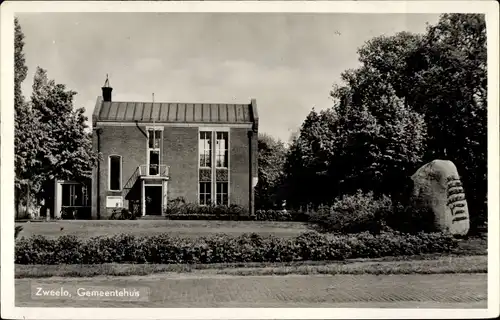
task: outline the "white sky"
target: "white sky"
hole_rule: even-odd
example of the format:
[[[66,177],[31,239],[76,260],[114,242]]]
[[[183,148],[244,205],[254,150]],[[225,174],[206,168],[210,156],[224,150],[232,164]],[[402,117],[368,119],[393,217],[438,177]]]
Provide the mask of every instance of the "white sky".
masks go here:
[[[256,98],[260,117],[260,130],[288,142],[291,133],[297,130],[312,107],[323,109],[332,106],[329,94],[332,85],[339,82],[341,71],[358,66],[356,50],[367,40],[382,34],[391,35],[399,31],[424,32],[427,22],[433,24],[439,19],[437,14],[359,14],[333,13],[317,14],[263,13],[34,13],[18,15],[25,37],[25,51],[29,75],[23,85],[24,94],[29,97],[34,73],[37,66],[47,69],[49,77],[77,92],[75,107],[85,107],[89,119],[108,72],[114,101],[151,101],[153,91],[157,102],[249,103],[251,98]]]

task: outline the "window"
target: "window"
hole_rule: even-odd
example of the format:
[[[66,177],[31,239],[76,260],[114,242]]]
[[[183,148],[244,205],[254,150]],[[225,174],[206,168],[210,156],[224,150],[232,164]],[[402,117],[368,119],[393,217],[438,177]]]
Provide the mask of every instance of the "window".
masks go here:
[[[216,143],[216,167],[221,168],[227,168],[228,166],[228,132],[217,132],[216,134],[217,138]]]
[[[202,205],[210,205],[211,203],[211,183],[209,182],[200,182],[199,187],[199,204]]]
[[[216,199],[217,205],[228,205],[228,183],[226,182],[217,182],[216,185]]]
[[[204,205],[212,202],[218,205],[229,205],[229,130],[213,128],[213,129],[204,128],[199,134],[199,204]],[[212,145],[214,150],[212,152]]]
[[[109,157],[109,190],[114,191],[120,191],[121,189],[121,185],[122,175],[121,171],[122,169],[121,156],[115,155],[113,155]]]
[[[149,153],[149,175],[157,175],[159,174],[160,156],[160,152],[157,150],[150,150]]]
[[[161,148],[162,130],[148,129],[148,149],[147,153],[148,159],[148,175],[159,175],[160,171],[160,160]]]
[[[160,147],[161,139],[161,135],[162,131],[161,130],[157,130],[149,129],[148,132],[148,148],[155,149],[159,149]]]
[[[212,155],[211,148],[212,132],[200,132],[199,147],[199,149],[200,167],[205,168],[210,167],[208,168],[212,167],[212,158],[211,160]]]
[[[83,185],[77,184],[62,184],[62,207],[80,207],[89,205],[88,192],[87,187]]]

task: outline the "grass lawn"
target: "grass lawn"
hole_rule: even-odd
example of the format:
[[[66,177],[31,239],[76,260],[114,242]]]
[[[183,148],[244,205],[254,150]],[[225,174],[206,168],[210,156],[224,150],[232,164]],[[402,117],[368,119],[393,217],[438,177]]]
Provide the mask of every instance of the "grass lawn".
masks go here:
[[[138,236],[148,236],[166,233],[175,236],[190,237],[196,237],[205,236],[216,233],[225,233],[235,235],[254,232],[263,235],[271,234],[282,237],[291,237],[296,236],[303,232],[310,230],[307,223],[295,222],[237,221],[202,221],[150,220],[135,220],[131,221],[115,220],[111,221],[107,220],[102,221],[94,220],[81,221],[75,220],[68,220],[66,221],[16,223],[16,226],[20,225],[24,229],[20,232],[19,237],[30,237],[34,235],[41,235],[51,238],[55,238],[64,235],[74,235],[80,238],[88,238],[96,236],[109,236],[126,233]]]
[[[15,265],[15,278],[79,277],[114,276],[137,276],[166,273],[188,273],[194,276],[212,275],[216,274],[246,276],[254,275],[323,274],[436,274],[461,273],[487,273],[487,256],[419,256],[417,257],[389,257],[378,259],[356,259],[344,261],[309,261],[290,263],[245,263],[223,264],[197,264],[193,265],[183,264],[120,264],[80,265]]]

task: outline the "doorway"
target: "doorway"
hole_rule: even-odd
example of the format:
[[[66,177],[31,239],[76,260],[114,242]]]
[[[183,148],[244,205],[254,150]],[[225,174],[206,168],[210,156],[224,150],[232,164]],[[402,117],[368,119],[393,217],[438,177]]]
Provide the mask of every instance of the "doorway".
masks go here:
[[[162,186],[145,186],[145,210],[146,210],[145,214],[148,215],[162,215]]]

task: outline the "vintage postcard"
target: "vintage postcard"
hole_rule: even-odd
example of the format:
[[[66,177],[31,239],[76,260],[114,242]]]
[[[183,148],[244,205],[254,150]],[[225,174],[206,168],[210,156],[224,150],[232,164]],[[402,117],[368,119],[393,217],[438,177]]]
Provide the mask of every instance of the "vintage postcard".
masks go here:
[[[5,1],[1,7],[1,316],[10,319],[233,319],[426,318],[467,318],[494,317],[499,315],[498,254],[499,31],[498,4],[492,1],[233,1],[200,2],[82,1]]]

